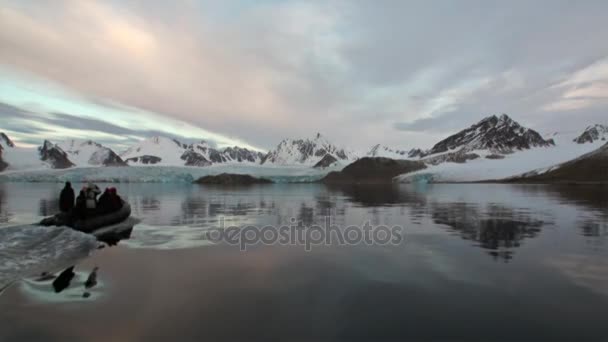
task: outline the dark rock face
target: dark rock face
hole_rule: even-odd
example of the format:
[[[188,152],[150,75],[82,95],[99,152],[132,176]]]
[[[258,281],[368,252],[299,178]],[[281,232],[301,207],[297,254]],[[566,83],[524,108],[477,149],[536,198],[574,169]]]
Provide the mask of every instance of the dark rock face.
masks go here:
[[[214,163],[219,163],[226,162],[227,160],[220,152],[214,149],[209,149],[209,153],[208,153],[210,161]]]
[[[408,152],[408,157],[410,158],[414,158],[418,157],[420,158],[424,156],[426,154],[421,149],[415,148],[417,149],[413,149]]]
[[[578,137],[573,140],[575,142],[579,144],[589,143],[593,143],[595,141],[600,140],[605,141],[608,136],[608,126],[598,124],[591,126],[587,127],[585,131]]]
[[[348,159],[348,157],[343,149],[338,149],[340,150],[336,150],[335,153],[337,157],[338,158],[343,160]]]
[[[337,159],[330,154],[326,154],[322,159],[313,166],[313,168],[325,168],[330,166],[338,161]]]
[[[214,175],[206,176],[202,177],[194,182],[198,184],[219,185],[243,185],[264,184],[268,184],[273,183],[272,181],[267,179],[262,178],[258,178],[248,175],[223,173],[219,175]]]
[[[202,155],[198,153],[191,150],[187,150],[182,154],[181,159],[185,161],[185,165],[188,166],[198,166],[202,167],[211,165],[212,163],[208,160]]]
[[[2,143],[9,147],[13,147],[15,146],[11,139],[4,133],[2,132],[0,132],[0,143]],[[0,149],[2,148],[0,144]]]
[[[593,151],[571,161],[562,164],[550,171],[545,173],[530,172],[519,177],[515,177],[507,180],[509,182],[524,183],[528,182],[537,183],[584,183],[591,182],[608,183],[608,143]]]
[[[262,159],[263,155],[262,153],[235,146],[236,147],[228,147],[223,150],[223,154],[227,156],[234,161],[243,162],[245,161],[254,163]]]
[[[201,144],[193,145],[189,145],[184,155],[191,152],[198,154],[207,161],[211,163],[222,163],[228,161],[220,152],[215,149],[210,147],[203,141]],[[198,165],[201,166],[208,166],[206,165]],[[182,155],[182,159],[184,159]]]
[[[341,172],[330,172],[321,182],[328,184],[381,184],[392,183],[392,179],[396,176],[402,174],[412,172],[426,168],[425,164],[419,161],[397,160],[379,157],[364,157],[348,165]]]
[[[14,144],[7,135],[2,132],[0,132],[0,172],[4,171],[7,167],[8,168],[9,164],[3,160],[3,152],[4,148],[3,145],[4,145],[9,148],[10,148],[14,147]]]
[[[408,151],[389,148],[389,147],[378,144],[374,146],[373,146],[371,150],[367,153],[367,156],[372,157],[378,157],[383,155],[389,154],[396,157],[400,159],[404,159],[407,155]]]
[[[445,162],[460,163],[465,163],[469,160],[473,160],[481,157],[475,153],[468,153],[464,150],[461,150],[457,152],[448,153],[436,156],[432,156],[425,159],[424,160],[425,163],[433,165],[437,165]]]
[[[184,143],[182,143],[176,139],[172,139],[175,144],[180,147],[185,149],[186,147],[187,149],[188,145]]]
[[[42,147],[39,147],[40,160],[44,161],[49,163],[52,168],[57,169],[61,169],[73,167],[74,165],[69,159],[66,152],[64,152],[61,148],[47,140],[45,140]]]
[[[101,161],[101,165],[106,166],[129,166],[118,154],[116,154],[113,150],[93,141],[89,140],[86,144],[95,146],[100,149],[92,154],[90,160],[93,161]]]
[[[102,163],[102,165],[107,166],[128,166],[128,164],[119,156],[112,150],[110,149],[106,149],[105,151],[107,154],[105,158]],[[93,154],[91,158],[96,158],[97,153],[104,153],[104,152],[98,151]]]
[[[127,159],[126,162],[143,163],[141,164],[151,165],[159,163],[162,159],[160,157],[147,155],[142,156],[130,158]]]
[[[111,149],[91,140],[84,141],[80,142],[81,141],[72,140],[71,142],[67,142],[59,146],[68,154],[68,158],[73,157],[77,157],[82,153],[81,148],[89,147],[93,147],[95,152],[90,155],[88,162],[89,165],[104,166],[127,166],[127,163]]]
[[[261,164],[268,163],[282,163],[286,162],[305,163],[312,158],[318,158],[330,154],[339,160],[348,160],[349,158],[348,153],[343,149],[341,149],[332,144],[328,141],[319,133],[317,133],[314,139],[286,139],[280,142],[276,148],[276,149],[270,151],[261,159]]]
[[[533,130],[523,127],[503,113],[500,117],[495,115],[486,118],[474,125],[437,143],[429,152],[429,155],[440,153],[452,150],[464,149],[468,151],[475,150],[488,150],[498,153],[510,153],[516,150],[520,150],[529,149],[533,147],[546,147],[555,145],[550,141],[544,140],[540,134]]]
[[[488,159],[503,159],[505,158],[504,155],[496,154],[489,154],[491,155],[486,155],[485,158]]]

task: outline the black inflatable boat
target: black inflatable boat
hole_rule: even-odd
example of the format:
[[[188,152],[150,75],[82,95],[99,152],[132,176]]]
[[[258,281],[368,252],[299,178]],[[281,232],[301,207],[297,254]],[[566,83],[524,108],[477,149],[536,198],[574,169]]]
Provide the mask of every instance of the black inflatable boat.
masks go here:
[[[102,228],[122,222],[128,219],[131,214],[131,206],[126,202],[124,200],[121,209],[110,213],[98,215],[84,219],[80,219],[72,220],[68,214],[60,213],[42,220],[40,224],[44,226],[67,226],[79,231],[90,233]]]

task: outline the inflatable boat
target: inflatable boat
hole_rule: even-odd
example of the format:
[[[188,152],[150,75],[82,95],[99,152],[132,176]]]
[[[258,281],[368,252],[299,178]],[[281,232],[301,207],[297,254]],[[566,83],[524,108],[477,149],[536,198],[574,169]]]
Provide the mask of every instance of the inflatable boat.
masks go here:
[[[43,219],[39,224],[46,226],[67,226],[79,231],[87,233],[92,233],[99,229],[110,226],[115,225],[128,219],[131,214],[131,207],[127,202],[123,201],[122,206],[119,210],[109,213],[97,215],[83,219],[72,220],[69,214],[62,213]]]

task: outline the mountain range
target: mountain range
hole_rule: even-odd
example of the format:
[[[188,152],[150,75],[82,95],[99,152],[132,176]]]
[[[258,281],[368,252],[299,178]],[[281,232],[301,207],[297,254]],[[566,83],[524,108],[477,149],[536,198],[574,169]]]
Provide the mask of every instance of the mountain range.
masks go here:
[[[447,162],[463,163],[480,158],[489,159],[503,159],[507,156],[518,152],[542,148],[553,148],[556,144],[552,138],[545,139],[537,132],[521,125],[505,114],[489,116],[470,126],[438,142],[427,151],[418,148],[400,149],[378,144],[374,146],[366,153],[356,153],[349,149],[335,145],[319,132],[311,138],[284,139],[273,149],[265,153],[235,146],[219,149],[204,141],[186,144],[178,140],[160,136],[150,137],[136,143],[120,153],[91,140],[67,140],[55,144],[47,140],[37,149],[18,147],[5,133],[0,133],[0,171],[7,169],[50,168],[62,168],[96,166],[139,166],[148,165],[205,167],[217,164],[236,164],[259,165],[288,167],[292,166],[322,168],[333,167],[343,167],[363,157],[382,157],[400,160],[412,160],[421,161],[428,165],[439,165]],[[608,136],[608,126],[596,124],[587,128],[568,142],[568,144],[579,145],[593,143],[605,140]]]

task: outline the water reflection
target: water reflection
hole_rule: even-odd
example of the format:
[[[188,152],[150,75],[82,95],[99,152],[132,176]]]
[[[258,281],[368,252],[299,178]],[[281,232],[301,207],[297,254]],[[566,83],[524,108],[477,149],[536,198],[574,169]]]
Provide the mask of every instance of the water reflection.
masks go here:
[[[326,185],[330,191],[340,193],[347,198],[349,202],[365,207],[379,207],[396,205],[403,206],[409,206],[424,205],[426,201],[422,193],[414,191],[410,188],[398,185],[386,184],[380,185],[353,185],[349,186],[333,185]]]
[[[132,204],[134,215],[142,220],[117,247],[94,252],[89,259],[65,262],[59,269],[73,264],[73,279],[59,294],[54,291],[55,276],[27,281],[4,292],[2,299],[0,339],[65,339],[67,330],[73,339],[86,340],[99,331],[108,331],[110,340],[156,339],[223,340],[347,339],[370,340],[557,340],[607,340],[608,331],[603,321],[608,313],[606,223],[605,195],[594,191],[587,199],[583,190],[532,186],[457,185],[358,187],[327,187],[320,185],[284,185],[231,189],[167,185],[132,184],[119,187]],[[201,239],[203,230],[216,226],[221,218],[235,225],[284,224],[295,218],[307,224],[316,223],[328,215],[341,227],[366,221],[407,226],[406,244],[395,246],[321,246],[308,252],[298,247],[261,246],[244,252],[227,245],[213,245]],[[47,185],[8,184],[2,206],[10,213],[39,212],[41,198],[53,199]],[[61,303],[57,305],[22,305],[26,302]],[[64,305],[68,301],[76,301],[79,305]]]
[[[483,213],[478,206],[465,203],[454,203],[450,204],[431,204],[431,210],[433,219],[435,223],[448,226],[450,230],[456,232],[461,238],[475,242],[475,245],[487,250],[490,256],[507,261],[513,258],[514,250],[522,245],[523,240],[536,237],[541,232],[541,228],[546,224],[544,221],[533,218],[529,214],[516,211],[510,208],[494,205],[490,205]]]
[[[51,216],[56,214],[59,210],[59,201],[58,197],[53,197],[51,198],[41,198],[39,201],[39,207],[38,214],[41,216]]]
[[[556,187],[534,186],[498,186],[485,185],[482,189],[471,185],[448,185],[417,187],[400,185],[350,186],[294,185],[243,188],[201,187],[187,190],[185,196],[172,190],[151,192],[134,197],[135,209],[145,220],[137,239],[149,239],[149,245],[173,244],[170,230],[180,237],[182,246],[204,245],[202,230],[215,227],[222,221],[235,226],[277,224],[290,224],[294,218],[306,226],[322,223],[328,215],[337,225],[360,224],[368,220],[373,224],[394,224],[408,227],[412,224],[423,225],[431,222],[482,249],[496,260],[510,261],[526,240],[534,239],[547,227],[554,227],[556,221],[561,219],[549,199],[554,198],[576,208],[580,206],[601,211],[598,215],[605,215],[606,194],[602,190],[560,186]],[[582,234],[599,236],[606,233],[606,229],[594,214],[575,222],[580,227]]]
[[[4,184],[0,183],[0,223],[5,223],[9,221],[10,217],[9,212],[7,207],[6,209],[6,201],[5,199],[6,195],[5,188]]]

